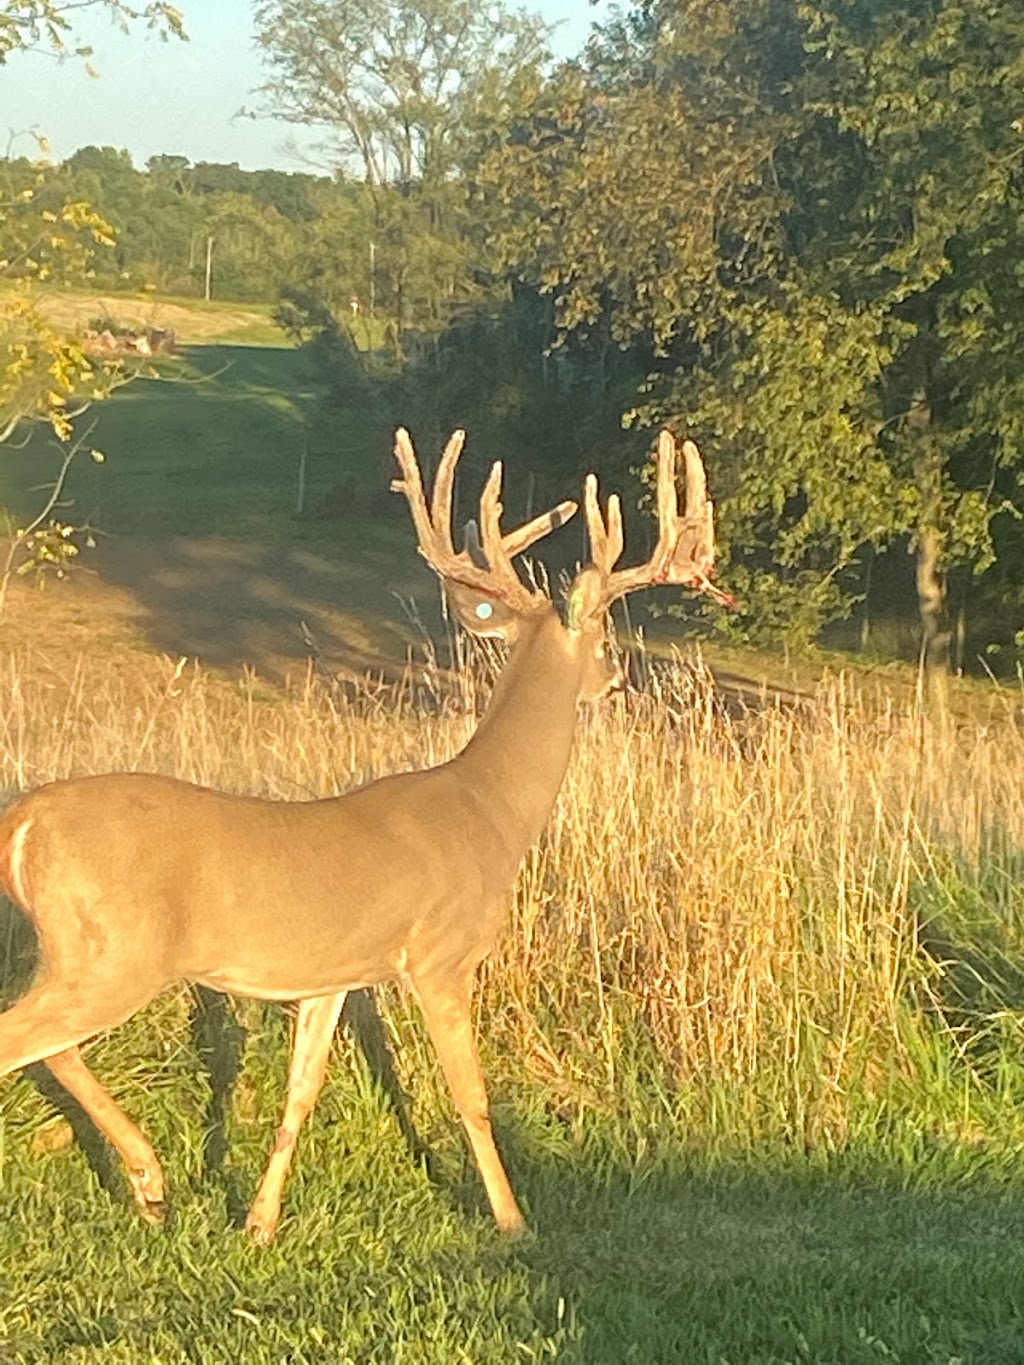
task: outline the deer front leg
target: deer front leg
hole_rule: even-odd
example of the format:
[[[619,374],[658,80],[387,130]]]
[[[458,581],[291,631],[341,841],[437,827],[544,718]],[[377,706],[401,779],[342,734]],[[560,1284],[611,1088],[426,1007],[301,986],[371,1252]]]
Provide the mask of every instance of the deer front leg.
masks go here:
[[[283,1188],[293,1156],[299,1130],[315,1103],[323,1084],[330,1047],[347,992],[334,995],[303,1000],[299,1005],[294,1034],[286,1102],[281,1126],[263,1178],[246,1220],[246,1231],[255,1243],[266,1245],[272,1240],[279,1220]]]
[[[473,972],[469,971],[452,980],[440,982],[416,979],[413,986],[455,1104],[467,1133],[497,1224],[507,1234],[519,1234],[526,1227],[495,1145],[490,1121],[487,1095],[473,1030],[471,1007]]]

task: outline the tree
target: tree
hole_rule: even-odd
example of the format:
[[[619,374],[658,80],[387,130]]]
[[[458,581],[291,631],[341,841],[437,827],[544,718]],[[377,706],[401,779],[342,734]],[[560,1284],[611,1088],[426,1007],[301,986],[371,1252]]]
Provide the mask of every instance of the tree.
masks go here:
[[[30,178],[28,185],[9,182],[0,201],[0,213],[6,257],[0,264],[0,275],[15,286],[0,313],[0,444],[10,439],[21,421],[37,417],[47,422],[59,439],[68,440],[74,399],[88,394],[93,371],[79,343],[50,329],[33,306],[32,284],[56,279],[60,283],[74,283],[84,277],[94,246],[112,246],[108,225],[84,203],[65,203],[58,212],[35,208],[36,187]]]
[[[21,50],[44,50],[58,57],[73,56],[86,58],[92,55],[91,48],[75,45],[73,23],[85,9],[95,9],[105,13],[125,30],[131,23],[140,21],[166,37],[185,38],[183,18],[176,6],[159,0],[139,6],[120,0],[9,0],[0,9],[0,64],[5,63],[10,53]]]
[[[1014,274],[1023,256],[1024,138],[1006,93],[1019,85],[1024,18],[1018,6],[972,0],[916,0],[894,8],[859,0],[755,0],[739,8],[725,0],[647,0],[591,48],[589,71],[564,77],[484,175],[497,243],[507,267],[555,297],[563,329],[575,333],[607,322],[621,344],[651,343],[663,356],[628,420],[692,422],[716,449],[723,539],[731,543],[731,575],[768,622],[807,634],[850,601],[841,586],[863,548],[909,537],[916,550],[926,659],[937,672],[949,656],[944,612],[947,574],[957,563],[978,574],[992,560],[994,525],[1016,498],[1024,455],[1020,414],[1024,390],[1024,321]]]
[[[340,175],[356,177],[364,191],[353,199],[346,236],[362,230],[358,272],[346,265],[331,293],[347,300],[360,278],[369,287],[358,290],[365,301],[372,293],[400,355],[409,329],[437,335],[454,308],[478,293],[464,173],[480,128],[503,119],[546,60],[548,27],[534,16],[510,10],[501,0],[278,0],[263,0],[256,7],[257,37],[272,75],[263,89],[263,110],[280,118],[325,127]],[[366,263],[374,256],[373,280],[366,280]]]
[[[216,242],[216,273],[218,297],[255,298],[271,296],[283,273],[284,263],[294,245],[285,220],[273,207],[261,206],[250,194],[227,193],[216,196],[206,217],[206,229]]]
[[[457,167],[464,130],[479,117],[484,102],[498,104],[524,71],[533,71],[546,59],[549,28],[537,17],[511,10],[500,0],[276,0],[259,0],[256,6],[257,39],[273,75],[262,90],[268,107],[279,118],[330,129],[339,166],[358,166],[363,180],[373,186],[441,181]]]
[[[191,197],[195,189],[193,168],[188,157],[177,154],[158,154],[147,158],[146,169],[152,183],[185,198]]]

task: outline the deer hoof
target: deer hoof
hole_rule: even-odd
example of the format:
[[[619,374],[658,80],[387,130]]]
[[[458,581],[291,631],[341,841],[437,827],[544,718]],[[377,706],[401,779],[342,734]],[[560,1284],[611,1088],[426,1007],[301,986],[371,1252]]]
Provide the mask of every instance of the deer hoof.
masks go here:
[[[163,1200],[153,1200],[143,1199],[138,1202],[142,1218],[152,1226],[161,1226],[165,1224],[169,1213],[169,1205]]]
[[[274,1237],[277,1225],[277,1218],[266,1218],[250,1212],[245,1225],[245,1230],[252,1243],[259,1246],[265,1246],[270,1244]]]

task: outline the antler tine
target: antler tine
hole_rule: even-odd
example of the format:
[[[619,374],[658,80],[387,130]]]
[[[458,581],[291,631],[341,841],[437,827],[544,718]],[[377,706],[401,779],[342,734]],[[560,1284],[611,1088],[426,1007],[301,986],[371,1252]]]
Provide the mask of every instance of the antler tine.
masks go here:
[[[612,566],[608,561],[607,553],[608,545],[608,536],[598,497],[598,485],[596,476],[591,473],[586,476],[584,487],[584,512],[592,562],[604,572],[610,572]]]
[[[707,496],[706,476],[699,448],[690,440],[682,443],[686,467],[686,500],[684,515],[680,516],[676,486],[676,444],[669,431],[661,431],[658,442],[656,481],[657,510],[659,529],[658,541],[647,563],[638,567],[607,573],[606,600],[610,602],[634,590],[658,583],[691,586],[708,593],[724,603],[731,603],[729,596],[711,585],[708,578],[714,564],[713,507]],[[621,514],[609,499],[609,527],[617,521],[617,532],[611,531],[621,553]]]
[[[431,506],[431,518],[436,535],[443,537],[446,550],[455,555],[451,527],[455,469],[465,444],[465,431],[457,428],[450,438],[442,455],[435,477]]]
[[[403,493],[407,499],[421,550],[425,555],[434,549],[436,539],[433,526],[426,505],[418,463],[409,433],[404,427],[396,430],[394,452],[402,471],[403,478],[391,480],[390,491]]]
[[[659,540],[652,557],[652,565],[659,566],[670,558],[678,539],[679,527],[678,499],[675,480],[676,466],[676,445],[670,433],[665,430],[659,433],[657,456],[657,506],[659,526]]]
[[[404,477],[392,481],[391,489],[405,494],[413,518],[421,554],[440,576],[479,590],[503,601],[515,610],[526,611],[550,600],[542,591],[528,588],[520,579],[512,563],[513,557],[569,519],[577,509],[575,502],[567,501],[503,536],[500,526],[502,463],[493,465],[480,498],[479,539],[474,525],[465,550],[456,553],[453,543],[451,521],[455,470],[464,445],[465,433],[458,429],[448,441],[437,470],[429,510],[415,451],[408,433],[403,427],[396,432],[395,453]]]
[[[685,464],[685,512],[688,520],[695,520],[706,515],[706,510],[708,506],[706,473],[699,450],[695,443],[689,439],[683,442],[683,452]]]
[[[500,497],[502,483],[503,467],[501,461],[496,461],[492,467],[480,498],[480,529],[483,553],[492,572],[501,584],[506,600],[518,592],[524,593],[531,599],[535,596],[520,580],[515,570],[500,527],[502,508]]]
[[[523,526],[504,535],[503,542],[505,553],[511,558],[525,551],[528,547],[568,522],[578,509],[578,504],[571,500],[565,500],[549,511],[535,517]]]
[[[618,494],[611,494],[608,500],[608,511],[607,516],[609,540],[609,557],[612,567],[623,554],[624,540],[623,521],[621,507],[621,501]]]
[[[608,577],[622,552],[624,543],[620,500],[616,494],[611,495],[608,500],[607,523],[601,510],[598,493],[598,483],[595,475],[590,474],[586,477],[584,489],[585,515],[592,563]]]
[[[450,519],[438,526],[428,510],[416,454],[407,429],[398,428],[395,439],[395,453],[404,477],[392,481],[391,490],[405,494],[416,530],[419,551],[433,569],[440,575],[486,591],[491,588],[492,576],[489,571],[475,565],[468,554],[455,552],[451,534]],[[450,440],[444,452],[438,473],[443,485],[439,496],[435,496],[435,505],[450,500],[450,488],[446,492],[444,487],[453,481],[454,468],[462,448],[464,434],[458,430]]]
[[[503,467],[499,460],[493,464],[480,499],[480,531],[483,555],[490,569],[493,581],[492,591],[501,596],[504,601],[517,610],[527,610],[549,600],[543,591],[529,588],[522,582],[512,563],[512,555],[519,552],[515,545],[524,548],[559,523],[553,520],[559,508],[533,520],[507,536],[503,535],[500,526],[502,507],[500,500]],[[576,504],[569,504],[574,512]]]

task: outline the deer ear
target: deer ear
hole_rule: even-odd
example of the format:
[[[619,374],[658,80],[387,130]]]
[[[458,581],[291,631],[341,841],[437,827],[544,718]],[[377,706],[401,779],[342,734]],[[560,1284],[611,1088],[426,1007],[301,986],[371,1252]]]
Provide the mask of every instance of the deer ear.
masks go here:
[[[603,589],[603,578],[599,571],[592,566],[586,566],[577,574],[566,595],[566,625],[570,631],[578,631],[586,621],[601,612],[604,608]]]
[[[495,597],[480,590],[446,579],[444,583],[449,606],[463,627],[473,634],[490,638],[508,639],[513,635],[516,623],[516,615],[508,606]]]

